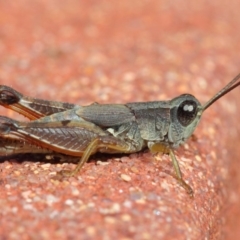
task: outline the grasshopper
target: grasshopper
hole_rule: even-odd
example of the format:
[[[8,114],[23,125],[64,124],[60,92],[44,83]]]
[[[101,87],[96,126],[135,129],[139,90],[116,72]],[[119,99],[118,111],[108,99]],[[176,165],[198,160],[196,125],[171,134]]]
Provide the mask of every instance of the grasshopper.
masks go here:
[[[164,151],[169,153],[176,173],[176,178],[182,187],[192,196],[193,192],[192,188],[184,181],[179,165],[174,153],[174,150],[186,141],[192,134],[199,122],[203,112],[217,100],[230,91],[240,85],[240,73],[221,90],[203,105],[191,94],[183,94],[169,101],[137,102],[122,104],[100,104],[96,103],[86,106],[80,106],[68,103],[50,101],[28,97],[7,86],[0,85],[0,105],[13,110],[29,118],[32,121],[26,122],[20,122],[0,115],[0,153],[7,155],[30,152],[37,153],[42,153],[61,154],[74,157],[78,157],[80,159],[75,169],[71,171],[60,171],[63,176],[72,176],[76,174],[88,160],[90,156],[97,152],[108,153],[131,153],[138,152],[147,147],[153,152],[159,152]]]

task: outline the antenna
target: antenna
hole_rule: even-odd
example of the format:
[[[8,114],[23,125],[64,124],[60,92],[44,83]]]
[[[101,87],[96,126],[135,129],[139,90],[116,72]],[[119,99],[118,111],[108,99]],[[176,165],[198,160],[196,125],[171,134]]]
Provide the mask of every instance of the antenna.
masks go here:
[[[202,110],[203,111],[205,110],[210,106],[216,101],[223,96],[235,88],[240,85],[240,73],[230,82],[221,90],[215,95],[206,103],[203,105]]]

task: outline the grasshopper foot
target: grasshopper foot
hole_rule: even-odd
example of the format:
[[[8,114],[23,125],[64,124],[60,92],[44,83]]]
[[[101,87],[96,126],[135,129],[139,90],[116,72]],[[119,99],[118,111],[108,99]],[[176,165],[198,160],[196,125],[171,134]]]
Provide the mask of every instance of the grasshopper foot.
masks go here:
[[[178,162],[172,149],[170,149],[169,154],[170,152],[170,156],[172,160],[173,166],[175,170],[176,176],[176,178],[179,183],[186,191],[190,196],[192,199],[194,195],[194,193],[191,187],[183,180],[182,175]]]
[[[192,188],[182,179],[179,179],[177,178],[178,181],[181,186],[186,190],[187,194],[189,194],[189,195],[192,199],[194,196],[194,192]]]
[[[62,170],[56,174],[59,176],[64,177],[71,177],[75,175],[75,172],[70,170]]]

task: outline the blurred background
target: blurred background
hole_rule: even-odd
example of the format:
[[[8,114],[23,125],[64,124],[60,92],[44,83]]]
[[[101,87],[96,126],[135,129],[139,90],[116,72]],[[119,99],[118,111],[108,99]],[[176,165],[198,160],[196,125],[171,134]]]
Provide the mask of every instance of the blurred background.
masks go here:
[[[238,0],[187,1],[179,0],[168,1],[164,0],[151,1],[147,0],[117,1],[93,0],[83,1],[71,0],[67,1],[59,0],[30,0],[6,1],[0,0],[0,84],[8,85],[27,95],[42,98],[70,102],[82,105],[89,104],[93,102],[106,103],[123,103],[133,101],[149,101],[170,99],[180,94],[188,92],[197,97],[202,102],[206,101],[240,72],[240,18],[239,14],[240,4]],[[214,106],[212,114],[204,116],[205,123],[200,125],[200,129],[206,129],[203,135],[207,135],[208,127],[212,121],[216,121],[214,135],[214,139],[222,138],[229,155],[226,170],[229,174],[226,181],[228,186],[224,192],[218,213],[214,216],[216,222],[220,212],[222,217],[216,231],[221,233],[205,239],[239,239],[238,219],[240,213],[239,196],[240,192],[238,170],[240,130],[239,123],[239,96],[240,92],[238,88],[225,99]],[[19,119],[25,119],[18,115],[1,107],[0,114]],[[134,234],[123,239],[151,239],[153,233],[142,238]],[[7,226],[1,225],[2,233],[6,233]],[[198,129],[196,135],[201,135],[203,130]],[[206,209],[210,206],[206,198]],[[210,230],[215,226],[206,226]],[[188,239],[194,239],[190,234]]]

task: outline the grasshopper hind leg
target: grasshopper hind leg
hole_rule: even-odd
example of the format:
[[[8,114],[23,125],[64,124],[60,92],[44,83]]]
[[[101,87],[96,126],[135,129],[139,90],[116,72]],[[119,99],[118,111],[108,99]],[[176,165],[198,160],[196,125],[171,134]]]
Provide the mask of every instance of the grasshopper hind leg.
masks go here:
[[[88,160],[91,155],[96,152],[97,149],[99,144],[99,139],[97,138],[91,142],[85,150],[80,160],[74,170],[63,170],[58,173],[63,176],[70,177],[75,176],[83,166]]]
[[[74,170],[63,170],[58,173],[62,176],[70,177],[74,176],[80,171],[84,164],[88,161],[89,157],[95,153],[100,150],[103,150],[103,152],[106,152],[106,148],[108,150],[107,152],[111,151],[116,152],[127,152],[129,151],[129,147],[125,142],[121,144],[121,141],[118,140],[114,138],[107,138],[109,137],[103,138],[100,137],[93,139],[88,145],[81,157],[80,160]]]

